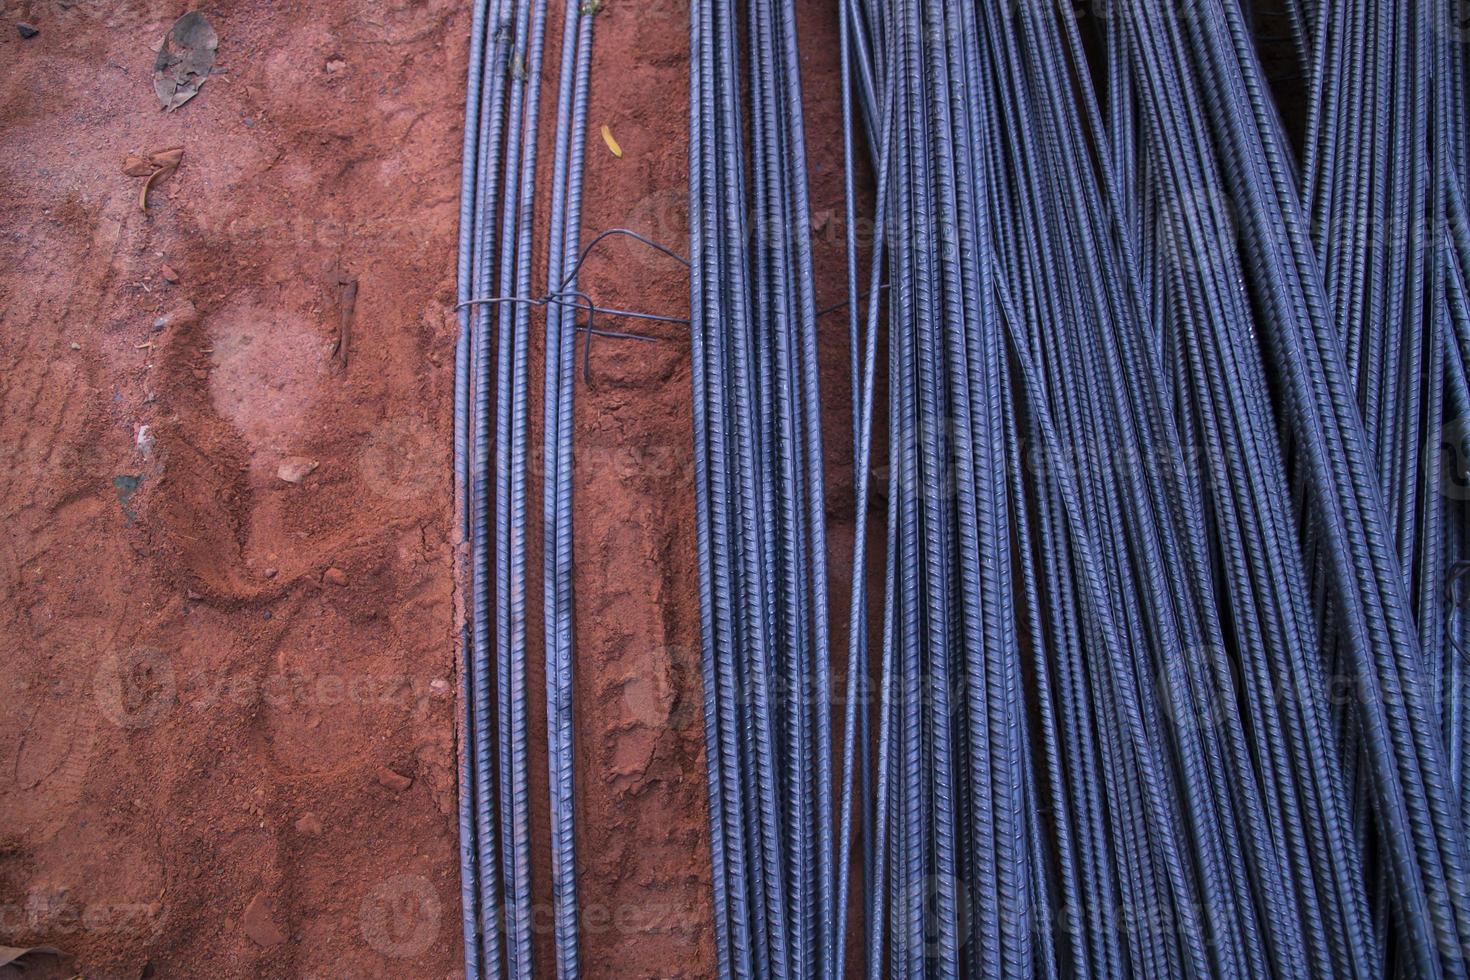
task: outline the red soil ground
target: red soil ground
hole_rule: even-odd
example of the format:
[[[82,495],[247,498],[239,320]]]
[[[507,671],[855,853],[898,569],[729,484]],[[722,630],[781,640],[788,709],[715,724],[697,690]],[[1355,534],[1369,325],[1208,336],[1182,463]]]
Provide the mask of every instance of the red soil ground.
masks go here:
[[[0,945],[52,944],[69,954],[53,975],[91,978],[460,976],[455,756],[454,552],[450,470],[457,207],[468,7],[452,0],[235,1],[202,8],[221,37],[215,76],[177,113],[160,112],[151,85],[152,47],[186,6],[134,1],[0,2],[0,442],[8,450],[0,481],[0,692]],[[700,696],[687,341],[677,327],[659,344],[597,340],[588,385],[579,385],[576,426],[578,803],[584,971],[590,978],[703,977],[713,974]],[[584,230],[628,226],[685,249],[687,75],[684,0],[609,1],[597,20]],[[835,134],[835,31],[825,5],[807,5],[803,25],[810,77],[814,210],[838,216],[816,232],[823,302],[840,299],[841,146]],[[630,245],[611,243],[585,267],[581,286],[603,305],[683,314],[688,282],[679,267]],[[845,321],[828,317],[832,500],[848,494]],[[183,165],[154,185],[144,212],[125,156],[183,146]],[[281,462],[298,456],[319,464],[300,484],[280,479]],[[850,549],[850,512],[832,510],[834,554]],[[539,916],[541,975],[551,975],[549,911]],[[613,158],[596,132],[606,122],[625,152]],[[549,45],[546,90],[554,94],[555,45]],[[547,894],[544,850],[535,884]],[[22,40],[15,20],[41,29]],[[544,842],[545,803],[533,815]]]

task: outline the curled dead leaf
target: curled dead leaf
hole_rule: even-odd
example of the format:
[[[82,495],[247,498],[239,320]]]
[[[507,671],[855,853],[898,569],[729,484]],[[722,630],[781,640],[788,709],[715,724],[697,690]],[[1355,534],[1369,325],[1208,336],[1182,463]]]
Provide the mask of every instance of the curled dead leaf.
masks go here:
[[[130,176],[147,176],[145,182],[140,190],[139,201],[139,209],[147,211],[147,194],[154,182],[160,177],[172,172],[180,165],[184,151],[182,147],[174,147],[152,153],[145,158],[131,153],[124,159],[124,172]]]

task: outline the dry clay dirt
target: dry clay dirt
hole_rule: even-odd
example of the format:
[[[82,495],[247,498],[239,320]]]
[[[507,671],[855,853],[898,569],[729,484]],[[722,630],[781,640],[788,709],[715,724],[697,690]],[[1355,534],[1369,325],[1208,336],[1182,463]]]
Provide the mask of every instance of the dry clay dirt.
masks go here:
[[[134,0],[0,2],[0,445],[0,590],[0,946],[54,945],[67,957],[27,970],[27,977],[452,977],[461,975],[456,830],[454,556],[450,451],[457,216],[468,4],[446,0],[224,2],[201,8],[221,38],[214,73],[193,101],[165,115],[152,90],[153,47],[187,6]],[[577,790],[584,971],[590,978],[703,977],[713,973],[700,695],[687,340],[674,328],[659,345],[599,339],[576,399]],[[626,226],[685,249],[687,23],[682,0],[608,1],[597,17],[584,232]],[[840,144],[835,132],[835,30],[823,5],[802,4],[822,298],[840,298]],[[584,267],[583,288],[604,305],[683,314],[688,280],[659,256],[612,242]],[[825,322],[832,500],[848,500],[844,321]],[[125,158],[180,147],[182,165],[155,180],[144,211]],[[538,915],[538,974],[552,976],[549,906]],[[834,558],[850,547],[851,513],[832,506]],[[625,153],[614,158],[597,134],[606,122]],[[537,861],[537,895],[547,894],[545,849]],[[554,93],[555,49],[549,44],[545,91]],[[532,816],[544,842],[545,803]]]

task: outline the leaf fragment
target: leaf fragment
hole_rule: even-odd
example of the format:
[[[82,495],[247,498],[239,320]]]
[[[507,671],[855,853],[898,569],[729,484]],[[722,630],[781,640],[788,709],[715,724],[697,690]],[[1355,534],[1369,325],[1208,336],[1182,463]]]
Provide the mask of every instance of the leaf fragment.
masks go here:
[[[48,956],[59,957],[63,955],[60,950],[50,946],[16,947],[0,945],[0,967],[11,966],[18,968],[23,968],[23,961],[30,957],[43,955]]]
[[[618,158],[622,158],[623,152],[619,144],[613,136],[608,124],[601,125],[601,134],[605,143],[614,156]]]

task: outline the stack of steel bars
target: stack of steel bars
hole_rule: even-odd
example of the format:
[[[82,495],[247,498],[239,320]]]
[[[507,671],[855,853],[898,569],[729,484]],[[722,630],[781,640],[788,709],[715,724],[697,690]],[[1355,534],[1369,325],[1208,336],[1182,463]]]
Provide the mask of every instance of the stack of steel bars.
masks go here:
[[[527,566],[528,460],[531,456],[530,377],[532,309],[545,309],[543,544],[544,636],[555,945],[559,976],[578,976],[572,755],[571,439],[575,311],[583,301],[575,280],[580,231],[582,168],[594,6],[571,0],[561,10],[562,35],[547,239],[546,291],[533,294],[533,209],[537,196],[540,92],[548,12],[547,0],[478,0],[473,7],[462,192],[459,267],[460,335],[456,366],[455,474],[468,562],[462,572],[465,612],[461,731],[460,824],[465,976],[530,978],[533,957],[529,783]]]
[[[1453,2],[1287,1],[1282,11],[1309,108],[1293,143],[1256,48],[1258,13],[1242,0],[1111,2],[1080,19],[1070,4],[840,0],[856,539],[842,697],[834,697],[828,637],[821,426],[799,61],[792,0],[695,1],[691,10],[690,190],[695,434],[714,900],[720,976],[1466,976],[1470,946],[1465,612],[1470,231],[1466,210],[1466,30]],[[884,521],[880,635],[868,635],[868,514]],[[877,237],[862,249],[853,230],[867,206]],[[886,446],[886,487],[870,488],[877,447]],[[875,194],[855,196],[865,166]]]
[[[1058,4],[840,0],[849,374],[856,525],[847,623],[831,632],[819,334],[794,0],[695,0],[690,12],[691,337],[714,918],[722,977],[1467,975],[1470,790],[1466,509],[1470,494],[1470,215],[1466,203],[1467,28],[1451,0],[1278,3],[1307,99],[1300,132],[1289,132],[1256,49],[1258,13],[1241,0],[1115,2],[1083,19]],[[594,6],[564,6],[543,289],[532,248],[547,0],[485,0],[474,5],[464,159],[455,450],[466,562],[461,815],[466,976],[532,975],[528,578],[532,440],[543,439],[542,540],[551,875],[558,976],[579,974],[573,812],[571,433],[577,289],[582,157]],[[531,419],[532,314],[545,310],[541,429]]]
[[[824,975],[834,963],[835,932],[832,747],[822,446],[809,211],[794,7],[789,3],[734,4],[699,0],[691,7],[691,80],[694,101],[690,141],[691,284],[696,472],[703,628],[706,642],[704,680],[716,918],[723,968],[739,974],[797,978]],[[749,148],[739,137],[749,126]]]

